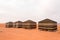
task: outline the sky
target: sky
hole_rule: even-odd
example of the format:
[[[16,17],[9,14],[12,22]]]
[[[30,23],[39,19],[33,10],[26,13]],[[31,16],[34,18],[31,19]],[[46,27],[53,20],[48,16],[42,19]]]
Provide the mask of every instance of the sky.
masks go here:
[[[60,22],[60,0],[0,0],[0,23],[3,23],[11,21],[14,22],[20,20],[20,21],[24,21],[29,20],[29,19],[37,22],[42,20],[48,18],[52,20],[57,21],[59,24]]]

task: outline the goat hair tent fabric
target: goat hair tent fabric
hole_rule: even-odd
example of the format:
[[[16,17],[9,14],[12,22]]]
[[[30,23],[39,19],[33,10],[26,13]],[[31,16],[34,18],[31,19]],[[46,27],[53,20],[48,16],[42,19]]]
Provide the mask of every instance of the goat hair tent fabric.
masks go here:
[[[56,31],[57,29],[57,22],[54,21],[49,19],[44,19],[46,20],[39,21],[38,24],[38,29],[49,31]]]

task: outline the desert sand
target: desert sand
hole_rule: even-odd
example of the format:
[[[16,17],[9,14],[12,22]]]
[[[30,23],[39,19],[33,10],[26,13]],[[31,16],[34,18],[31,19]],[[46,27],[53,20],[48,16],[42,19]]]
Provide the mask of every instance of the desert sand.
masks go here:
[[[58,25],[58,30],[55,32],[42,31],[41,31],[37,29],[31,29],[33,30],[28,29],[18,28],[5,28],[5,24],[0,24],[0,40],[60,40],[60,25]]]

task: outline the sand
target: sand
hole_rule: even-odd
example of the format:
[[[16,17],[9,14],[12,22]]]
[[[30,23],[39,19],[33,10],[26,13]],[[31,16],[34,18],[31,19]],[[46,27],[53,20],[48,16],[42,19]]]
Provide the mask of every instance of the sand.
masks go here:
[[[60,40],[60,25],[58,25],[58,31],[56,32],[51,32],[45,31],[41,31],[37,29],[32,29],[32,30],[20,28],[5,28],[4,24],[0,24],[0,40]]]

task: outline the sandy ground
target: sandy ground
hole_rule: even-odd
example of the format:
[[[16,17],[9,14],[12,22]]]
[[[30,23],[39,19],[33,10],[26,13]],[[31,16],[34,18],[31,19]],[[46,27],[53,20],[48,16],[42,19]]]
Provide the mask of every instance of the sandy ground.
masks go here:
[[[42,31],[36,29],[28,30],[30,29],[17,28],[3,28],[6,27],[2,24],[0,24],[0,40],[60,40],[60,25],[58,25],[58,29],[59,28],[57,32],[54,32]]]

